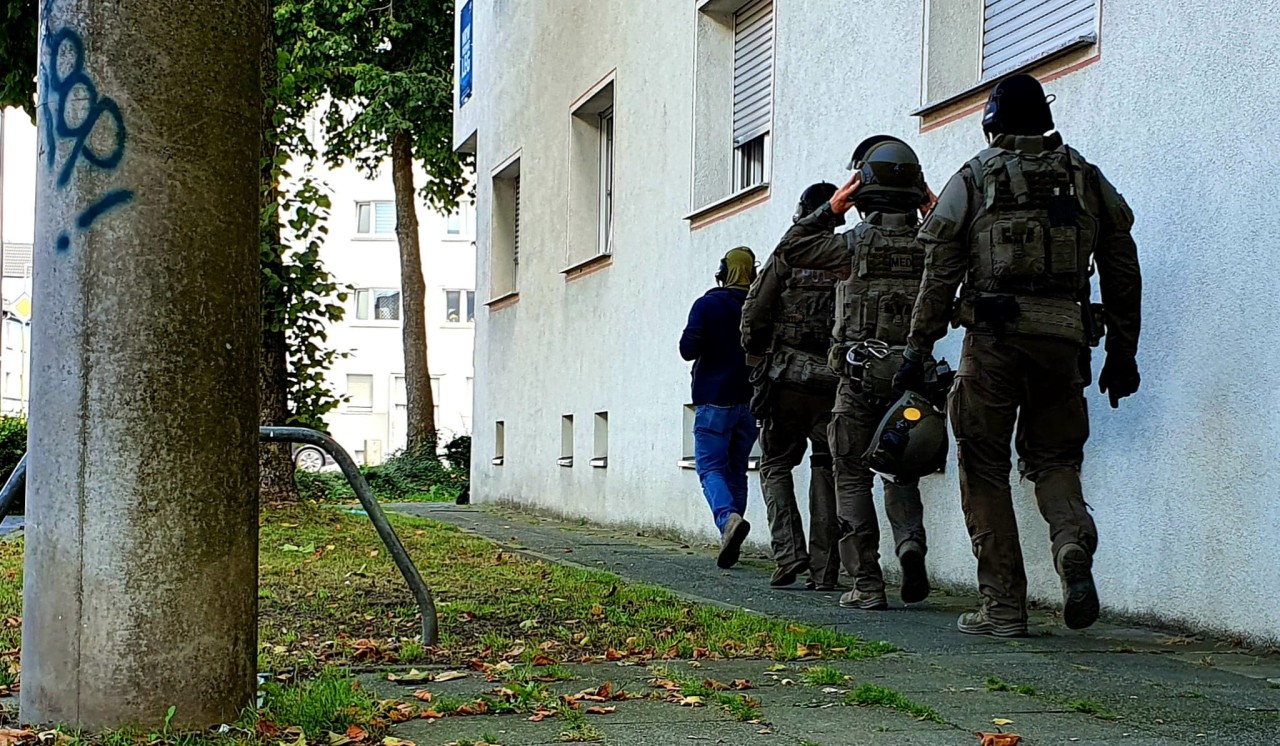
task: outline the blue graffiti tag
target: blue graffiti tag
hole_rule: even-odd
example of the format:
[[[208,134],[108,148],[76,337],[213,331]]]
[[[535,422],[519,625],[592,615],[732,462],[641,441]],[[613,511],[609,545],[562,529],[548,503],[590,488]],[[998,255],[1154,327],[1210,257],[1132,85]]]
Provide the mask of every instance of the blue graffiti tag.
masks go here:
[[[65,188],[81,160],[92,166],[107,171],[115,170],[123,159],[128,135],[121,110],[115,100],[100,95],[92,79],[85,71],[85,51],[83,39],[73,29],[65,28],[46,38],[48,54],[42,80],[57,103],[44,105],[47,154],[47,166],[51,171],[56,165],[58,141],[71,141],[70,152],[55,182],[59,189]],[[77,229],[85,232],[104,214],[133,200],[134,192],[124,189],[117,189],[109,192],[84,210],[76,220]],[[105,118],[115,138],[108,152],[98,152],[90,140]],[[83,92],[84,118],[74,125],[67,113],[76,91]],[[63,252],[70,247],[71,237],[64,231],[57,240],[57,248]],[[64,76],[59,68],[64,48],[70,51],[69,70]]]

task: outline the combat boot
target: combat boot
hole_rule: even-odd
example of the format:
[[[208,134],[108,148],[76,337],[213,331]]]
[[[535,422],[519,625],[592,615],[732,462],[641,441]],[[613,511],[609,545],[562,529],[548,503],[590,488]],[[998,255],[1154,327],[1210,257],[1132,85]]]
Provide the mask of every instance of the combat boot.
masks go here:
[[[963,633],[973,635],[981,635],[1007,638],[1028,636],[1028,626],[1026,620],[1016,621],[995,620],[990,617],[985,604],[977,611],[964,613],[957,619],[957,629]]]
[[[717,565],[722,569],[729,569],[737,563],[740,557],[741,547],[750,531],[750,524],[737,513],[732,513],[727,521],[722,536],[722,544],[717,560]]]
[[[902,570],[901,600],[905,603],[911,604],[924,601],[930,595],[931,589],[925,565],[925,550],[917,541],[906,541],[899,552],[899,559]]]
[[[844,608],[879,611],[888,609],[887,599],[884,591],[861,591],[855,589],[843,594],[839,601],[839,605]]]
[[[1056,568],[1061,580],[1063,592],[1063,618],[1067,627],[1074,630],[1087,628],[1096,622],[1100,613],[1100,603],[1091,571],[1092,557],[1086,549],[1077,544],[1065,544],[1058,552],[1055,559]]]

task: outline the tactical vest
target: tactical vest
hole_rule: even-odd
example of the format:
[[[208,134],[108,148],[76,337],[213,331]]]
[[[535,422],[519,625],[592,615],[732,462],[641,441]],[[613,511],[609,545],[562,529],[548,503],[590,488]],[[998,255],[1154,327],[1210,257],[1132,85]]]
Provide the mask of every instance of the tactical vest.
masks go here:
[[[892,378],[900,366],[924,269],[925,253],[917,240],[918,227],[903,214],[875,213],[846,234],[852,260],[851,277],[835,286],[836,321],[833,331],[836,341],[830,352],[829,363],[833,369],[858,381],[863,391],[872,396],[886,398],[893,397]],[[846,359],[850,349],[858,343],[872,340],[882,342],[889,346],[888,355],[870,358],[856,370]]]
[[[779,299],[774,332],[775,339],[779,344],[824,356],[830,347],[835,308],[834,290],[840,278],[833,272],[797,268],[791,269]]]
[[[905,345],[910,328],[911,318],[923,275],[925,254],[916,239],[918,228],[903,214],[875,213],[846,234],[852,257],[851,277],[835,286],[836,321],[833,331],[837,343],[846,346],[862,341],[877,340],[894,347]]]
[[[771,379],[799,385],[806,388],[833,392],[839,380],[827,364],[827,354],[831,344],[831,331],[835,314],[834,288],[841,277],[836,273],[818,270],[792,268],[777,302],[776,322],[774,328],[774,344],[769,373]]]
[[[1097,242],[1098,221],[1083,201],[1085,161],[1065,147],[1035,153],[995,147],[983,151],[965,166],[979,189],[979,205],[970,226],[970,263],[958,321],[967,326],[998,328],[1003,331],[1085,340],[1081,303],[1088,300],[1092,256]]]

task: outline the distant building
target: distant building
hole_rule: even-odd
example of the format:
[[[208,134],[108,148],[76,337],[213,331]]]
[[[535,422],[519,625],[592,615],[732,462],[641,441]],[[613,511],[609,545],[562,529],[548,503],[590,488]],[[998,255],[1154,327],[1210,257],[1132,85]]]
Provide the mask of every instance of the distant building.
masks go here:
[[[850,154],[862,139],[881,132],[902,137],[917,149],[935,192],[985,145],[979,120],[994,78],[1027,69],[1045,81],[1064,138],[1101,167],[1132,204],[1146,281],[1141,392],[1113,412],[1091,387],[1092,430],[1083,482],[1102,534],[1097,579],[1108,608],[1280,639],[1280,595],[1275,593],[1280,544],[1280,473],[1274,468],[1280,415],[1270,404],[1280,383],[1275,319],[1280,318],[1275,241],[1280,180],[1273,158],[1280,133],[1270,72],[1280,68],[1277,5],[1263,0],[1196,1],[1078,0],[790,0],[460,0],[457,25],[459,82],[454,145],[476,155],[478,217],[477,379],[472,491],[476,501],[509,501],[594,521],[667,527],[710,539],[714,530],[691,463],[689,371],[675,350],[690,304],[708,288],[723,252],[745,243],[764,261],[790,223],[798,196],[811,182],[845,182]],[[973,561],[953,467],[924,485],[931,569],[938,581],[973,585]],[[1061,598],[1032,491],[1013,475],[1033,596]],[[767,540],[765,514],[754,478],[749,516],[757,543]],[[955,362],[960,334],[955,331],[938,350]]]
[[[343,321],[330,327],[328,345],[351,354],[337,362],[329,374],[330,384],[348,399],[327,420],[334,437],[361,462],[378,463],[406,446],[406,397],[402,340],[403,306],[393,189],[389,164],[374,180],[350,167],[312,175],[327,183],[333,206],[328,224],[330,230],[321,253],[324,265],[340,283],[354,286]],[[472,362],[475,307],[475,216],[470,203],[446,218],[418,203],[423,270],[427,286],[426,305],[428,352],[437,427],[443,443],[455,436],[471,434]]]

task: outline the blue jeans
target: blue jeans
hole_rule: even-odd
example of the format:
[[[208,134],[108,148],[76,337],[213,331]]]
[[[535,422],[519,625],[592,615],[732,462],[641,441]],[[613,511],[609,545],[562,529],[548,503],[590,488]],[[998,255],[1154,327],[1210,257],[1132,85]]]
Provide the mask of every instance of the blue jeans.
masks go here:
[[[695,460],[697,472],[717,527],[722,533],[730,515],[734,513],[741,515],[746,513],[748,488],[747,474],[749,457],[757,437],[757,425],[746,404],[729,406],[699,405],[696,411],[694,431]]]

